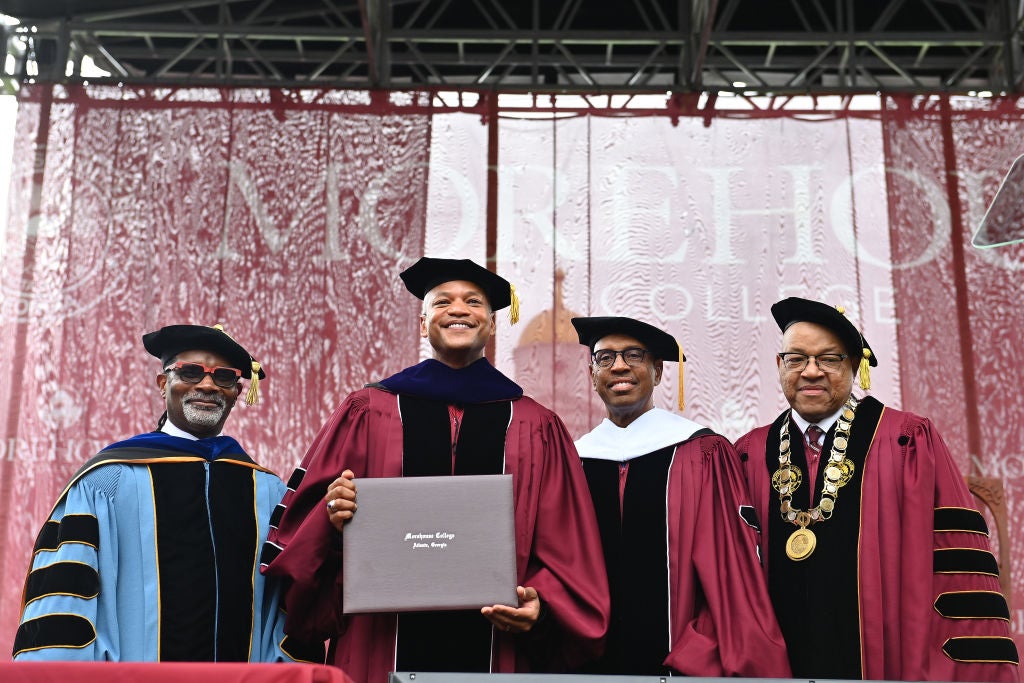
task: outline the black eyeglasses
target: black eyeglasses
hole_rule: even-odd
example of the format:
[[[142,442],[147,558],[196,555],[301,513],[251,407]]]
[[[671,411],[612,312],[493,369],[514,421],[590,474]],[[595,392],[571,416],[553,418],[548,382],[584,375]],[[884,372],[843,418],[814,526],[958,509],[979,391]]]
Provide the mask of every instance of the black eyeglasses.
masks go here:
[[[219,366],[215,367],[208,367],[199,363],[183,361],[179,361],[165,369],[164,373],[174,371],[180,379],[191,384],[197,384],[201,382],[206,374],[210,374],[215,385],[222,388],[234,388],[241,377],[241,371],[236,368]]]
[[[827,354],[811,355],[795,352],[783,352],[778,354],[784,369],[790,372],[802,372],[807,366],[812,358],[821,372],[836,373],[841,370],[844,362],[849,356],[845,354]]]
[[[611,367],[616,361],[616,357],[621,355],[625,363],[630,366],[636,366],[643,363],[648,352],[647,350],[642,348],[632,347],[621,351],[605,350],[600,350],[593,353],[592,356],[594,362],[598,367],[607,368]]]

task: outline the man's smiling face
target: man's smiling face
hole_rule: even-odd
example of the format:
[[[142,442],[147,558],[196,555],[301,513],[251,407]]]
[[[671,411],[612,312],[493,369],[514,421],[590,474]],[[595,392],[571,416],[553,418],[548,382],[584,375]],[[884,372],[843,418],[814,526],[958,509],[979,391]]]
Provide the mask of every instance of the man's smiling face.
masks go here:
[[[653,408],[653,388],[660,383],[664,361],[655,358],[648,352],[638,365],[628,365],[621,354],[615,356],[613,363],[608,368],[602,368],[595,363],[591,364],[591,377],[593,386],[607,408],[610,420],[620,427],[626,426],[645,412]],[[626,334],[611,334],[603,337],[594,345],[594,353],[604,350],[621,351],[628,349],[642,349],[647,351],[646,346],[638,340]]]
[[[487,342],[495,332],[495,318],[488,300],[482,288],[470,281],[456,280],[440,284],[429,291],[424,298],[424,310],[420,320],[421,337],[427,338],[434,351],[435,358],[453,367],[463,367],[483,357]]]
[[[825,371],[814,361],[809,362],[801,371],[786,370],[781,360],[777,358],[780,384],[784,394],[791,407],[806,420],[815,423],[837,412],[851,394],[854,374],[852,362],[843,363],[837,371]],[[797,322],[788,327],[783,335],[782,351],[809,355],[826,354],[846,354],[847,350],[836,333],[830,329],[818,324],[809,322]]]
[[[241,383],[225,388],[216,385],[208,373],[197,383],[189,383],[181,379],[174,369],[157,376],[157,384],[165,396],[168,419],[177,427],[199,438],[205,438],[219,434],[239,395]],[[175,360],[197,363],[213,368],[218,366],[231,367],[231,362],[216,353],[200,350],[189,350],[178,354]]]

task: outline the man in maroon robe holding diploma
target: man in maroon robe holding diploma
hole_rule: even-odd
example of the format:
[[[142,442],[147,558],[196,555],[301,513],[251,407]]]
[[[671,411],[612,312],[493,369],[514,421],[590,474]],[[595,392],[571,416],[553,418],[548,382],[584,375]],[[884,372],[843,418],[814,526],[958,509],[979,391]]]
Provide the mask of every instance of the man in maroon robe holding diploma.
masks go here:
[[[599,655],[608,624],[609,599],[600,540],[584,474],[570,436],[557,415],[522,394],[522,389],[494,368],[484,356],[486,343],[495,333],[495,311],[510,306],[512,323],[518,318],[518,302],[509,282],[471,261],[424,257],[400,274],[408,290],[423,301],[419,332],[432,346],[434,357],[350,395],[326,422],[292,478],[262,557],[267,573],[289,578],[286,632],[333,639],[328,659],[357,681],[384,681],[388,671],[444,671],[489,672],[564,671]],[[513,476],[519,605],[491,605],[476,611],[342,614],[341,537],[345,522],[357,513],[357,485],[352,479],[375,477],[504,474]]]
[[[871,396],[857,397],[852,393],[853,378],[859,373],[861,389],[869,388],[869,368],[878,362],[868,343],[840,309],[802,298],[789,298],[772,305],[772,313],[784,335],[777,361],[781,387],[791,407],[769,425],[755,429],[736,443],[763,529],[762,546],[771,597],[786,642],[794,678],[820,678],[955,681],[1017,681],[1018,654],[1009,632],[1009,611],[999,588],[997,563],[990,551],[986,524],[942,438],[927,419],[887,407]]]

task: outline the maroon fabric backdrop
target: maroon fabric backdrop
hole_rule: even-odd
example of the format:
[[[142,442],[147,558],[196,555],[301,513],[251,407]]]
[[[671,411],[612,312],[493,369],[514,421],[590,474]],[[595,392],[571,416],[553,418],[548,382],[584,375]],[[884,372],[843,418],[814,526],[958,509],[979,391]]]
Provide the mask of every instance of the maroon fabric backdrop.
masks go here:
[[[1016,100],[883,99],[879,111],[771,110],[704,116],[625,116],[603,108],[564,118],[499,117],[488,95],[459,112],[426,93],[34,87],[22,91],[7,230],[0,255],[0,653],[10,651],[32,539],[71,472],[104,444],[153,427],[161,409],[154,379],[160,365],[141,348],[140,335],[167,323],[221,323],[266,365],[268,376],[260,405],[237,408],[227,427],[258,460],[287,475],[329,411],[351,390],[411,364],[428,353],[417,328],[418,303],[401,286],[396,273],[422,254],[494,260],[524,299],[521,325],[501,324],[493,355],[496,365],[560,414],[577,437],[604,417],[586,376],[586,355],[567,320],[573,315],[631,315],[662,325],[680,339],[686,353],[686,415],[734,438],[784,409],[772,362],[780,339],[767,308],[782,296],[803,295],[846,306],[880,356],[871,392],[885,402],[932,417],[964,469],[1003,478],[1012,515],[1024,468],[1024,415],[1013,391],[1024,382],[1019,358],[1024,315],[1016,304],[1022,247],[975,251],[969,239],[1012,159],[1024,152],[1020,111]],[[671,366],[656,397],[662,407],[674,407],[679,380]],[[1024,552],[1021,528],[1011,527],[1014,558]],[[1024,633],[1024,609],[1014,609],[1014,630]]]

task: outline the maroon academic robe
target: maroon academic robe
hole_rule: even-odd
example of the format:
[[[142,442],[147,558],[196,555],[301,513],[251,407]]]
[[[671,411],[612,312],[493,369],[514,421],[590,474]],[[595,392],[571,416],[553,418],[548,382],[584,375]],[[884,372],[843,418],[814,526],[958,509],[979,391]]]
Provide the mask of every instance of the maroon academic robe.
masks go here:
[[[854,604],[860,615],[860,667],[864,680],[1018,681],[1018,665],[1004,661],[968,662],[953,659],[983,654],[997,660],[1016,658],[1007,620],[996,613],[1006,611],[982,518],[945,443],[927,419],[883,406],[870,396],[862,400],[851,433],[851,452],[862,412],[879,414],[875,431],[861,434],[865,452],[849,454],[860,463],[859,537],[851,533],[846,553],[858,579]],[[736,443],[760,520],[780,516],[778,494],[772,487],[767,462],[778,463],[776,428],[790,416],[787,410],[773,425],[756,428]],[[761,547],[771,585],[773,572],[787,572],[787,566],[776,568],[770,562],[772,544],[786,544],[786,533],[770,536],[772,525],[765,523]],[[836,596],[825,594],[812,605],[790,600],[789,609],[805,614],[809,628],[819,628],[814,614]],[[857,495],[842,488],[836,504],[836,514]],[[836,516],[810,527],[823,533]],[[790,653],[799,656],[800,641],[789,641]],[[831,431],[821,458],[827,461]],[[988,618],[968,618],[980,611],[988,612]],[[795,453],[801,441],[798,433],[792,440]],[[820,471],[815,492],[815,503],[820,496]],[[768,444],[774,444],[774,451],[767,454]]]
[[[758,525],[731,442],[691,421],[662,409],[653,409],[622,429],[606,419],[577,443],[590,484],[603,536],[613,599],[613,623],[605,656],[593,669],[595,673],[657,675],[659,663],[687,676],[789,678],[790,669],[785,646],[767,591],[758,556]]]
[[[755,549],[760,535],[740,518],[742,506],[749,502],[730,443],[719,435],[701,436],[677,446],[669,475],[667,498],[671,599],[671,624],[672,648],[664,663],[687,676],[787,678],[791,675],[785,647],[760,573],[761,569]]]
[[[599,655],[609,620],[609,600],[599,536],[582,469],[572,440],[559,417],[526,396],[512,401],[512,416],[505,438],[505,472],[513,475],[518,582],[536,589],[547,612],[533,633],[511,634],[494,630],[493,672],[562,671]],[[352,393],[326,422],[297,470],[302,482],[281,501],[284,511],[276,531],[272,528],[268,543],[282,549],[264,571],[289,578],[286,631],[295,638],[298,633],[333,638],[328,660],[357,681],[385,681],[387,672],[394,670],[397,615],[391,614],[342,615],[340,534],[329,523],[322,499],[330,483],[348,468],[359,478],[403,476],[403,429],[397,395],[373,387]]]

